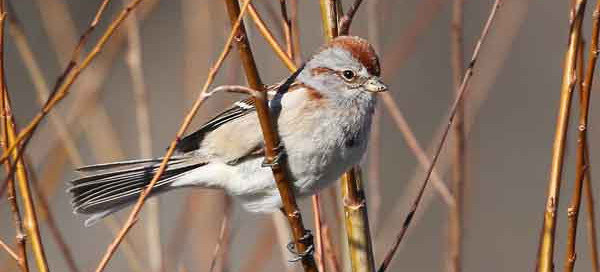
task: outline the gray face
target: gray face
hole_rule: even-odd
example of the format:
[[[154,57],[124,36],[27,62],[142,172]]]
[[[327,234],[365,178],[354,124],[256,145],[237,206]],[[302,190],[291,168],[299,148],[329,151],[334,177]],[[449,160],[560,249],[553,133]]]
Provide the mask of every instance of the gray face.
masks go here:
[[[373,92],[382,91],[386,89],[376,76],[371,75],[365,67],[346,50],[336,47],[332,47],[324,50],[315,55],[306,65],[304,69],[298,77],[298,80],[320,91],[325,95],[342,90],[345,90],[342,95],[355,95],[359,92],[363,92],[368,91]]]

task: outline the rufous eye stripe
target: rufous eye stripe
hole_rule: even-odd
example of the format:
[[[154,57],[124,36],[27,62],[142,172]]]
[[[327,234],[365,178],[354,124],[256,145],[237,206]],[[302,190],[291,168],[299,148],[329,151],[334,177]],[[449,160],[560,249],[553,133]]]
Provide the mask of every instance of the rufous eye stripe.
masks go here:
[[[311,75],[315,76],[325,74],[333,73],[334,71],[332,69],[324,67],[315,67],[310,70],[311,74]]]

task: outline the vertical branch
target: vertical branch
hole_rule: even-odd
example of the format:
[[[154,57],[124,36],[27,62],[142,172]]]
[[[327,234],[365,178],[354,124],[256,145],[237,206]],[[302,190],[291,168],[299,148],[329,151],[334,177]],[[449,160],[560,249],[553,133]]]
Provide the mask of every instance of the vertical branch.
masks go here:
[[[338,30],[337,17],[338,19],[337,10],[337,4],[338,0],[320,0],[320,4],[321,16],[323,24],[323,33],[325,41],[327,42],[334,38],[338,36]]]
[[[581,38],[581,29],[586,1],[584,0],[579,0],[571,12],[571,18],[568,48],[565,57],[563,71],[559,109],[556,123],[556,127],[548,188],[546,204],[544,213],[543,226],[541,232],[538,251],[538,259],[536,269],[541,272],[549,272],[553,270],[553,259],[556,225],[556,212],[559,202],[560,186],[564,159],[565,145],[569,120],[571,99],[573,90],[576,84],[575,79],[575,72],[577,53]]]
[[[289,18],[287,11],[287,7],[286,0],[278,0],[280,1],[280,5],[281,19],[283,27],[283,31],[286,45],[286,52],[290,58],[293,58],[293,53],[292,30],[291,21]]]
[[[319,194],[312,195],[312,203],[313,213],[315,225],[315,229],[316,243],[315,250],[317,258],[316,259],[318,270],[324,272],[324,264],[325,260],[324,258],[322,228],[323,224],[322,223],[321,204]]]
[[[368,200],[368,204],[370,208],[370,213],[371,229],[376,230],[379,223],[379,215],[381,207],[381,164],[380,166],[381,150],[382,108],[378,105],[374,112],[372,123],[370,138],[370,142],[368,148],[368,172],[368,189],[369,195]],[[378,10],[377,9],[379,1],[377,0],[372,0],[367,3],[366,9],[368,18],[367,22],[368,32],[368,39],[371,43],[377,52],[381,52],[380,50]]]
[[[138,136],[139,150],[141,158],[150,158],[152,155],[152,144],[150,122],[150,117],[147,94],[143,72],[140,31],[137,16],[137,12],[133,12],[127,20],[126,24],[128,41],[128,50],[125,59],[129,69],[134,95]],[[157,198],[148,200],[146,213],[147,217],[145,224],[147,247],[149,266],[152,272],[158,272],[162,270],[162,258],[160,233],[159,210],[159,203]],[[130,0],[123,0],[125,7]]]
[[[367,204],[361,178],[361,171],[359,166],[355,166],[341,177],[341,184],[344,208],[345,221],[352,271],[375,271],[375,267],[371,237],[367,212]],[[320,0],[324,33],[326,41],[330,41],[338,35],[338,19],[337,9],[338,5],[336,0]],[[355,3],[344,17],[346,20],[342,19],[346,24],[339,28],[341,30],[345,28],[345,34],[348,34],[349,24],[361,1],[355,1]]]
[[[349,33],[350,26],[355,15],[359,7],[362,2],[362,0],[355,0],[353,4],[349,7],[346,13],[339,21],[339,35],[348,35]]]
[[[44,272],[48,271],[48,266],[44,250],[35,208],[31,191],[29,185],[30,184],[26,166],[22,159],[18,157],[19,148],[16,148],[13,153],[13,160],[16,160],[15,169],[17,184],[21,198],[23,202],[25,215],[23,225],[31,242],[32,249],[37,268],[40,272]],[[10,99],[5,86],[3,89],[4,108],[6,115],[6,132],[8,136],[8,145],[15,143],[16,133],[17,135],[16,128],[10,105]]]
[[[580,86],[579,107],[579,114],[576,156],[576,172],[574,190],[568,210],[568,217],[569,221],[567,241],[567,253],[565,265],[565,271],[573,271],[576,253],[575,252],[578,218],[580,208],[582,189],[584,186],[584,179],[586,179],[586,170],[589,166],[589,162],[586,158],[587,136],[587,127],[590,103],[591,87],[598,55],[598,39],[600,27],[599,28],[598,14],[600,7],[600,1],[597,1],[594,13],[594,20],[589,55],[589,60],[584,77],[583,65],[584,61],[583,42],[580,42],[581,45],[578,51],[577,64],[578,75],[577,80],[582,82]],[[597,265],[594,255],[594,265]],[[597,253],[592,250],[593,254]]]
[[[290,13],[291,33],[292,49],[293,55],[292,53],[292,58],[298,67],[302,62],[302,55],[300,49],[300,42],[298,20],[298,0],[289,0],[290,6]]]
[[[342,179],[342,193],[344,205],[346,228],[350,253],[350,258],[352,265],[352,271],[375,271],[375,266],[366,206],[366,201],[361,178],[361,171],[359,167],[356,167],[345,173]]]
[[[15,170],[20,195],[24,204],[25,216],[23,224],[30,240],[34,257],[37,267],[40,272],[48,271],[48,267],[40,233],[32,196],[29,186],[29,182],[24,162],[18,156],[19,149],[17,148],[13,153],[13,158],[16,162],[15,166]],[[12,114],[5,78],[4,61],[4,27],[6,16],[4,9],[4,1],[0,1],[0,37],[0,75],[1,81],[0,88],[2,99],[2,105],[4,120],[5,145],[7,147],[15,143],[16,131],[14,120]],[[25,248],[23,234],[18,234],[17,241],[20,245],[20,255],[25,258],[24,252]],[[13,208],[16,208],[16,198],[13,186],[9,195],[13,204]],[[27,272],[26,261],[24,258],[19,264],[23,270]],[[13,214],[17,213],[19,210],[13,210]],[[20,223],[17,223],[17,228],[20,228]],[[8,169],[7,172],[13,171]]]
[[[448,236],[448,272],[461,272],[461,266],[462,243],[464,212],[463,202],[466,174],[466,147],[464,123],[464,113],[466,98],[458,105],[454,128],[454,154],[452,188],[452,192],[455,205],[450,207],[449,215]],[[461,82],[461,77],[464,71],[463,32],[463,14],[464,0],[454,0],[452,12],[451,31],[451,43],[452,55],[451,59],[453,74],[453,81],[456,95]]]
[[[589,165],[589,152],[588,143],[586,140],[585,147],[585,162],[588,167],[584,170],[586,170],[583,188],[585,195],[587,211],[587,226],[588,244],[589,244],[593,270],[592,271],[596,272],[600,272],[600,263],[598,259],[597,237],[596,232],[596,225],[594,203],[593,193],[591,181],[591,171]]]
[[[4,68],[4,32],[7,15],[4,9],[5,5],[4,0],[0,0],[0,107],[2,135],[1,135],[0,145],[4,151],[10,146],[8,134],[8,116],[10,113],[6,107],[7,103],[6,99],[9,98],[5,95],[7,91]],[[29,272],[26,247],[26,238],[23,227],[23,223],[16,195],[15,187],[13,178],[10,178],[7,182],[7,199],[11,208],[11,213],[15,226],[16,234],[15,238],[17,247],[17,265],[22,272]],[[10,171],[11,160],[7,160],[4,164],[7,173]]]
[[[584,168],[588,166],[585,165],[584,150],[586,134],[585,132],[587,124],[587,109],[584,109],[584,103],[588,103],[590,101],[583,101],[588,99],[590,95],[586,95],[584,90],[583,83],[584,43],[583,38],[578,47],[575,72],[576,72],[576,87],[578,87],[580,91],[580,108],[578,134],[576,157],[576,174],[574,182],[573,192],[567,212],[568,227],[567,234],[567,249],[565,257],[564,272],[572,272],[575,264],[576,239],[579,209],[581,201],[581,196],[583,184],[583,180],[585,173]]]
[[[448,135],[449,130],[453,124],[458,106],[466,92],[469,83],[474,73],[474,69],[482,46],[496,17],[497,12],[503,0],[495,0],[481,34],[476,44],[467,69],[465,71],[455,99],[450,108],[447,122],[442,134],[442,136],[435,150],[431,164],[426,173],[425,178],[420,187],[417,195],[412,203],[409,211],[401,227],[391,248],[386,254],[383,261],[378,270],[378,272],[384,272],[389,266],[397,250],[405,235],[423,196],[428,183]]]
[[[152,189],[166,169],[169,160],[174,153],[177,144],[187,129],[190,125],[193,118],[205,101],[212,93],[208,90],[230,50],[236,32],[241,25],[242,21],[242,15],[247,9],[250,0],[245,0],[243,8],[233,25],[231,32],[223,49],[219,57],[208,73],[207,79],[204,85],[192,107],[186,115],[181,125],[174,138],[171,142],[167,151],[163,157],[162,161],[155,174],[144,191],[142,191],[137,201],[124,224],[119,233],[110,244],[95,271],[99,272],[103,271],[119,245],[129,231],[137,221],[139,213],[145,201],[150,194]]]
[[[289,176],[289,171],[285,157],[280,157],[282,160],[275,161],[280,151],[278,147],[280,144],[279,137],[275,128],[276,123],[270,118],[264,87],[259,76],[244,26],[242,25],[236,33],[236,42],[249,86],[254,89],[259,91],[257,96],[255,96],[255,103],[265,144],[265,160],[269,163],[276,162],[271,167],[283,204],[283,210],[288,219],[298,252],[308,252],[313,246],[312,236],[304,227],[301,214],[296,202],[291,186]],[[225,0],[225,2],[232,25],[240,13],[240,8],[236,0]],[[316,271],[316,266],[312,255],[309,254],[301,260],[305,271]]]

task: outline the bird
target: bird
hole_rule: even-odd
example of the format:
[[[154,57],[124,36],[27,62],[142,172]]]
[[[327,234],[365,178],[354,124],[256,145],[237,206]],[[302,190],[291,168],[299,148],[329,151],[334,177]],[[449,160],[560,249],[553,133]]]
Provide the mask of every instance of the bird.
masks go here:
[[[274,119],[288,166],[292,189],[296,197],[310,196],[331,185],[345,172],[360,163],[367,147],[377,94],[389,88],[381,81],[379,59],[374,49],[365,39],[354,36],[339,36],[324,45],[282,84],[274,88],[268,102],[269,110]],[[283,205],[271,169],[264,164],[264,143],[254,102],[250,97],[237,102],[176,143],[176,154],[168,160],[166,169],[152,189],[151,196],[158,195],[179,188],[206,188],[223,190],[237,200],[248,212],[277,212]],[[74,213],[88,215],[85,225],[90,226],[106,216],[135,203],[141,193],[150,182],[160,165],[162,158],[154,158],[106,163],[86,166],[76,169],[83,175],[70,181],[67,191],[71,194]]]

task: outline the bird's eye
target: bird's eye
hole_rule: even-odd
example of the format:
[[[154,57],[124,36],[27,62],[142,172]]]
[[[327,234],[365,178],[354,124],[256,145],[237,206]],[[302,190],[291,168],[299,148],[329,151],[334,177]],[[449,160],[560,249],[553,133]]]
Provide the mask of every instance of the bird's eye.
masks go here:
[[[343,77],[347,80],[351,80],[355,77],[355,73],[353,71],[349,70],[344,70],[342,73]]]

